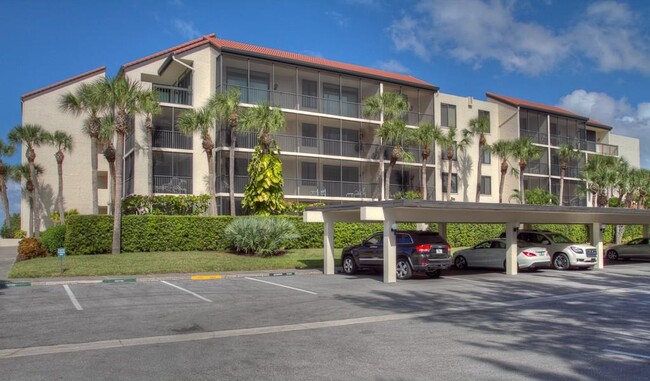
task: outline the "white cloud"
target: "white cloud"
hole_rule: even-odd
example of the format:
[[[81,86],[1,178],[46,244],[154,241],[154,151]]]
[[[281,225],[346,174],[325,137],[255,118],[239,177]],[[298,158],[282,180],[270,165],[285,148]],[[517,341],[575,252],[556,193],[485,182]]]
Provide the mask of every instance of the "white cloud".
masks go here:
[[[583,89],[578,89],[560,98],[558,106],[582,115],[587,116],[605,124],[614,127],[613,133],[626,136],[634,137],[640,139],[641,161],[641,166],[645,168],[650,168],[650,135],[647,134],[650,129],[650,102],[641,103],[635,106],[630,105],[626,98],[616,99],[605,93],[597,92],[589,92]]]
[[[596,68],[602,71],[633,70],[650,73],[650,45],[647,38],[641,34],[639,23],[627,5],[608,1],[599,2],[589,5],[583,14],[577,15],[579,21],[563,30],[536,22],[519,20],[516,16],[516,7],[519,3],[503,0],[421,0],[412,13],[407,13],[392,23],[389,29],[395,48],[399,51],[409,51],[426,60],[430,60],[432,54],[449,55],[476,68],[488,61],[498,62],[505,70],[535,75],[553,70],[562,62],[579,62],[586,60],[595,63]]]
[[[189,39],[193,39],[201,36],[201,34],[197,28],[196,28],[192,22],[190,22],[178,19],[176,19],[172,22],[175,28],[184,38]]]
[[[397,73],[408,73],[410,70],[403,65],[403,64],[398,61],[394,59],[388,59],[390,60],[383,61],[379,61],[376,66],[379,69]]]
[[[327,16],[334,20],[334,21],[338,26],[342,28],[346,27],[349,23],[349,18],[345,16],[340,13],[333,11],[329,11],[325,12],[326,17]]]

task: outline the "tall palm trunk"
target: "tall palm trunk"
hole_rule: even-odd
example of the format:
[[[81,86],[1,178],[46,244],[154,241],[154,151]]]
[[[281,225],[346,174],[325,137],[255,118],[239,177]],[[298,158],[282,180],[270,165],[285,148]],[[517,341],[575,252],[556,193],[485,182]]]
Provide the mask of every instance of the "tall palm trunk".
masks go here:
[[[507,159],[504,159],[501,164],[501,168],[500,172],[501,174],[499,190],[499,203],[502,203],[503,196],[503,192],[506,174],[507,174],[508,164]]]
[[[31,178],[26,180],[26,190],[28,195],[29,213],[29,224],[28,237],[34,237],[34,186]]]
[[[386,195],[387,191],[384,183],[385,179],[384,174],[385,169],[384,158],[386,148],[383,142],[383,138],[380,138],[380,143],[379,172],[379,176],[380,180],[379,184],[383,184],[380,187],[380,192],[379,197],[380,201],[386,200]]]
[[[148,194],[152,197],[154,193],[153,170],[153,150],[152,152],[153,144],[153,125],[152,120],[150,115],[148,115],[145,121],[145,125],[147,133],[147,141],[148,147],[147,151],[148,173]]]
[[[237,119],[235,114],[234,118],[231,114],[230,120],[231,138],[231,142],[229,154],[229,195],[230,215],[235,217],[236,213],[235,198],[234,194],[235,190],[235,185],[234,183],[235,179],[234,175],[235,161],[235,152],[237,137]]]
[[[482,163],[484,151],[484,147],[486,143],[486,139],[482,133],[479,140],[479,155],[477,161],[477,176],[476,199],[476,203],[480,202],[481,190]]]
[[[58,180],[58,186],[57,203],[59,215],[60,220],[61,224],[65,224],[64,206],[63,199],[63,171],[62,169],[64,157],[64,153],[60,150],[55,154],[55,157],[57,162]]]
[[[128,128],[128,116],[124,110],[118,110],[115,127],[117,137],[116,152],[116,160],[115,173],[116,183],[114,195],[114,219],[112,253],[115,254],[119,254],[121,250],[121,226],[122,216],[121,209],[123,189],[124,144],[125,138],[125,134]]]
[[[91,134],[91,145],[90,149],[91,159],[91,185],[92,193],[91,191],[92,201],[92,214],[99,214],[98,203],[98,183],[97,179],[98,171],[98,156],[97,147],[98,139],[98,135],[95,131],[95,133]]]
[[[2,204],[5,215],[5,224],[9,231],[11,231],[11,218],[9,206],[8,195],[7,183],[6,176],[7,168],[4,164],[0,162],[0,194],[2,198]]]
[[[103,154],[109,166],[109,178],[110,182],[109,187],[109,193],[110,201],[109,199],[110,209],[109,213],[114,216],[114,203],[116,184],[115,166],[116,156],[116,151],[114,146],[111,141],[107,141],[104,148]]]
[[[217,210],[215,192],[215,173],[213,152],[214,148],[214,144],[211,137],[208,132],[207,134],[202,135],[202,146],[207,156],[208,164],[208,191],[210,195],[209,215],[213,216],[217,215]]]
[[[526,203],[525,199],[524,182],[524,172],[527,165],[527,163],[521,160],[519,164],[520,168],[520,192],[521,204],[525,204]]]
[[[563,160],[561,163],[561,177],[560,181],[559,200],[559,205],[562,206],[564,205],[564,200],[563,196],[564,190],[564,180],[566,172],[567,167],[567,163]]]
[[[422,158],[421,175],[421,192],[422,198],[423,200],[427,200],[427,182],[426,167],[426,163],[430,154],[430,148],[426,148],[422,150],[422,155],[421,153]]]
[[[29,148],[26,154],[28,160],[30,172],[30,177],[32,184],[32,202],[33,226],[32,228],[33,236],[38,238],[40,235],[40,212],[38,196],[38,187],[37,176],[35,170],[35,152],[33,148]]]
[[[452,149],[447,148],[447,153],[448,168],[447,185],[447,191],[446,193],[447,201],[451,201],[451,191],[452,167],[453,153]]]

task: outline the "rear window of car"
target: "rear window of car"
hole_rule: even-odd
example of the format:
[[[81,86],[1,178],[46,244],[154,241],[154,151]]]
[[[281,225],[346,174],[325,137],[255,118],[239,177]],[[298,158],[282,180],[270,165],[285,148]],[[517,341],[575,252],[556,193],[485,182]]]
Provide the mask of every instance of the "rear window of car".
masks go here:
[[[423,233],[412,234],[416,243],[427,243],[436,244],[447,245],[446,240],[442,236],[437,233],[433,232],[427,232]]]
[[[557,233],[551,233],[547,235],[549,236],[549,238],[555,243],[563,243],[567,244],[574,243],[572,240],[565,236],[561,234]]]
[[[413,240],[410,235],[402,233],[397,233],[396,236],[396,243],[399,244],[412,244],[413,242]]]

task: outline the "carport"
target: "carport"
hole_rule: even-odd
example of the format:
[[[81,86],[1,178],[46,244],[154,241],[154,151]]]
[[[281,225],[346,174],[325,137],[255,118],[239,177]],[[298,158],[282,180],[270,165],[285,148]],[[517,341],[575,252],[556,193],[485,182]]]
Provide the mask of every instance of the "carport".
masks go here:
[[[643,225],[643,236],[648,236],[650,225],[650,210],[643,210],[619,208],[565,207],[509,204],[463,203],[417,200],[391,200],[387,201],[367,202],[311,208],[303,213],[303,222],[324,223],[323,247],[324,263],[324,274],[331,275],[335,273],[334,258],[334,222],[383,222],[383,255],[384,261],[383,278],[385,283],[396,283],[396,257],[395,236],[391,231],[393,224],[398,222],[437,223],[440,234],[446,237],[447,223],[484,223],[505,224],[507,253],[506,258],[506,275],[516,275],[518,270],[516,256],[518,251],[516,236],[521,224],[584,224],[589,226],[591,244],[597,248],[598,254],[596,268],[603,269],[603,249],[602,234],[605,224],[618,225]]]

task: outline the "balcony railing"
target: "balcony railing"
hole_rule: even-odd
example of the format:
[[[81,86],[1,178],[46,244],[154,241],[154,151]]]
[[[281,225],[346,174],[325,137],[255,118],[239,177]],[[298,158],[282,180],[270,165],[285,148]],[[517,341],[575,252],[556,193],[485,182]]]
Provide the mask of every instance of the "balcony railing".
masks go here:
[[[526,137],[531,139],[533,143],[541,144],[546,145],[548,144],[548,134],[525,130],[522,129],[520,132],[521,137]]]
[[[233,87],[239,88],[241,95],[240,101],[244,103],[255,104],[262,102],[266,102],[275,107],[307,111],[339,116],[372,120],[379,120],[379,116],[365,116],[363,103],[353,102],[331,99],[280,91],[229,85],[231,86],[218,86],[216,91],[220,91],[222,87],[227,90]],[[409,112],[405,117],[405,121],[410,125],[417,125],[421,122],[426,121],[433,122],[433,115],[414,112]]]
[[[549,169],[548,164],[544,163],[531,163],[529,162],[525,170],[525,174],[535,174],[548,175],[548,171]]]
[[[566,170],[565,177],[568,177],[579,178],[582,171],[580,167],[576,166],[567,166]],[[551,168],[551,175],[556,176],[561,176],[561,165],[552,165]]]
[[[377,152],[381,149],[380,145],[360,142],[355,142],[307,137],[293,136],[281,134],[276,134],[274,137],[282,152],[290,152],[316,154],[328,155],[355,158],[368,158],[373,159],[377,157]],[[239,148],[254,148],[258,143],[258,135],[255,133],[241,132],[237,134],[237,141],[236,146]],[[419,147],[407,147],[404,149],[413,154],[415,163],[422,163],[421,150]],[[230,135],[223,131],[219,135],[218,144],[225,146],[230,146]],[[387,160],[390,158],[392,147],[388,146],[385,150],[384,158]],[[430,156],[429,161],[433,160]]]
[[[153,134],[153,147],[163,148],[182,149],[191,150],[193,147],[192,141],[192,137],[182,134],[176,131],[164,130],[158,129],[154,129]]]
[[[612,156],[618,156],[618,146],[614,145],[599,143],[597,143],[595,152],[596,152],[603,155]]]
[[[157,175],[153,175],[154,183],[154,193],[169,194],[192,194],[192,176],[175,176]]]
[[[285,196],[302,196],[316,198],[335,197],[352,198],[373,198],[377,190],[377,184],[357,182],[333,181],[321,180],[285,178],[283,190]],[[235,176],[234,182],[235,186],[235,193],[243,194],[249,179],[247,176]],[[217,193],[225,193],[229,192],[228,181],[228,176],[223,176],[217,180]]]
[[[190,89],[157,84],[153,84],[153,89],[156,93],[158,97],[159,102],[168,103],[180,104],[185,105],[192,105],[192,92]]]

